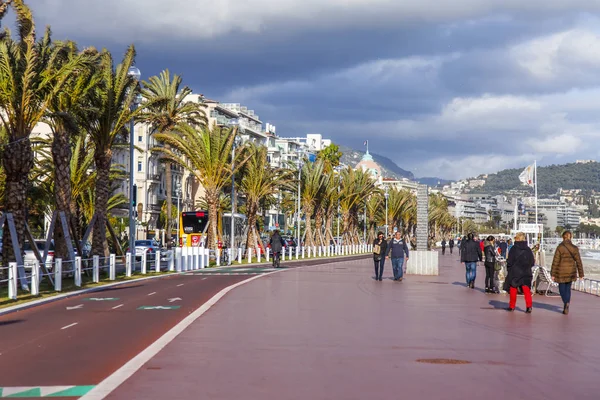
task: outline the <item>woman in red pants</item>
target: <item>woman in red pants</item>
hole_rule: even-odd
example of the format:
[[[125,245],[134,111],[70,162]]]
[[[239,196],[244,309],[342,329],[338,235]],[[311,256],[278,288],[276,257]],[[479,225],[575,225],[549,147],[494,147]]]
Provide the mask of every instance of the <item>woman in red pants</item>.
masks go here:
[[[504,283],[504,290],[509,291],[510,295],[510,302],[508,311],[514,311],[516,305],[517,293],[518,287],[522,288],[526,304],[526,313],[532,313],[532,298],[530,289],[532,284],[532,268],[535,263],[535,258],[532,250],[528,247],[525,234],[520,232],[515,235],[515,242],[508,255],[507,264],[507,276]]]

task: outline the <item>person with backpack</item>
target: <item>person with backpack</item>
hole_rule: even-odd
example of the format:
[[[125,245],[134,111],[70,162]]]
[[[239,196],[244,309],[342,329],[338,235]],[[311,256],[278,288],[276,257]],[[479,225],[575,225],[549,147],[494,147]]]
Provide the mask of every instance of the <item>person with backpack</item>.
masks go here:
[[[373,256],[375,271],[375,280],[382,281],[382,276],[384,268],[385,260],[385,256],[387,252],[387,248],[388,246],[386,241],[384,238],[384,234],[380,231],[377,236],[373,243]]]
[[[576,281],[578,276],[581,281],[584,277],[584,272],[579,250],[572,242],[572,233],[569,231],[565,231],[562,236],[563,240],[556,249],[553,260],[551,270],[551,275],[554,282],[558,283],[560,295],[564,305],[563,314],[568,315],[571,297],[571,288],[572,282]]]
[[[275,230],[272,235],[269,243],[271,247],[273,254],[273,267],[279,268],[281,252],[286,244],[284,240],[280,235],[278,230]]]
[[[508,255],[507,264],[507,275],[504,284],[504,290],[509,292],[510,296],[510,301],[508,311],[514,311],[516,304],[518,287],[522,289],[525,298],[526,308],[526,313],[532,313],[532,301],[531,288],[533,275],[532,270],[535,263],[535,258],[533,252],[528,246],[525,233],[520,232],[515,235],[515,242]]]

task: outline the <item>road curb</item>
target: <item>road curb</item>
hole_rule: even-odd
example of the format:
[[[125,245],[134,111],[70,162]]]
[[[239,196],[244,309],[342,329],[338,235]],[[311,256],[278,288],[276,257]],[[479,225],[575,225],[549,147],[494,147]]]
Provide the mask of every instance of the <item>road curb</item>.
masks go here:
[[[169,274],[157,275],[144,277],[118,282],[107,284],[101,286],[70,292],[32,301],[26,303],[4,308],[0,310],[0,316],[2,316],[57,301],[84,294],[91,293],[118,286],[147,280],[164,278],[194,272],[199,270],[175,272]],[[362,258],[370,254],[362,254],[358,255],[339,256],[327,258],[290,260],[285,262],[294,263],[302,262],[329,263],[338,260]],[[234,268],[241,267],[251,268],[256,267],[268,266],[273,265],[270,263],[258,263],[254,264],[243,264],[234,266]],[[225,268],[232,268],[232,266],[222,266],[204,269],[217,270]]]

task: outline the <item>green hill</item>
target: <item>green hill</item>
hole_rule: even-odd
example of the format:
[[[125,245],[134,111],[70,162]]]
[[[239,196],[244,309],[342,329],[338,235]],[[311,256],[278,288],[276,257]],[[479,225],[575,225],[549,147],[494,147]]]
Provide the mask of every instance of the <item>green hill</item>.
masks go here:
[[[600,192],[600,162],[591,162],[589,163],[573,163],[561,165],[553,165],[542,167],[538,167],[537,171],[538,177],[538,194],[549,195],[556,194],[559,188],[566,189],[580,189],[586,191],[593,191]],[[485,185],[480,189],[484,192],[495,193],[506,192],[510,190],[527,190],[526,186],[521,184],[518,177],[525,167],[517,169],[509,169],[501,171],[497,173],[488,175]]]

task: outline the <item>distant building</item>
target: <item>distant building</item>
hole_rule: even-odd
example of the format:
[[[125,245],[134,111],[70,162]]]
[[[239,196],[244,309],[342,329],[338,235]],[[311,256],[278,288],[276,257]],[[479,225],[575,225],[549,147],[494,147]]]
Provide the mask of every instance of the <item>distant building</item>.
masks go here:
[[[375,162],[373,158],[368,151],[363,155],[361,160],[355,167],[356,170],[362,170],[363,172],[367,172],[371,174],[371,175],[380,185],[383,179],[382,174],[382,168]]]

